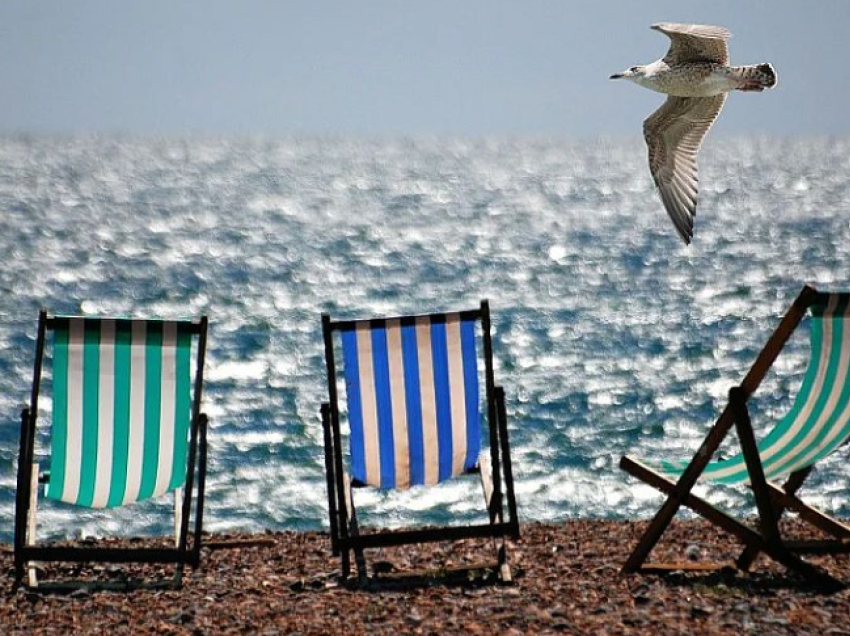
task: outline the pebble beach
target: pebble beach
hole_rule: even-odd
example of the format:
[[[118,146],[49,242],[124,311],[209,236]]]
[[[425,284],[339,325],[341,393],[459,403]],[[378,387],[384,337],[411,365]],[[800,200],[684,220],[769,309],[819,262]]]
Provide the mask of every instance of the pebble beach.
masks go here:
[[[493,545],[474,541],[401,547],[367,555],[368,562],[382,571],[360,587],[339,578],[339,559],[332,557],[326,532],[274,532],[207,536],[200,569],[186,571],[182,589],[154,589],[153,585],[169,578],[171,569],[158,566],[52,566],[42,572],[42,578],[116,579],[141,580],[152,587],[130,591],[92,591],[85,589],[63,594],[12,588],[13,553],[10,544],[0,545],[0,623],[3,634],[134,634],[211,635],[215,634],[308,635],[349,634],[648,634],[795,634],[850,635],[850,590],[826,595],[812,589],[803,581],[762,557],[748,575],[730,570],[694,573],[675,572],[665,575],[623,575],[618,571],[646,522],[592,521],[523,524],[521,539],[511,544],[510,557],[514,580],[509,585],[499,583],[485,570],[462,570],[493,555]],[[696,554],[720,562],[735,557],[740,544],[699,520],[676,521],[654,553],[655,558],[681,561]],[[846,556],[812,558],[840,580],[850,582],[850,560]],[[793,533],[802,531],[793,520],[784,527]],[[445,574],[459,570],[468,574],[458,577]]]

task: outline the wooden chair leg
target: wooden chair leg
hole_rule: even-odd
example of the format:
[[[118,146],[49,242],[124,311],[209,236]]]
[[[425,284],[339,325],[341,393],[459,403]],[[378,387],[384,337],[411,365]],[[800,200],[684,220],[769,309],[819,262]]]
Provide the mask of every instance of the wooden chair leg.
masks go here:
[[[330,405],[324,402],[321,406],[320,412],[323,429],[326,481],[328,500],[329,521],[332,552],[334,556],[339,555],[339,544],[340,538],[337,507],[336,481],[333,456],[334,451],[331,424]]]
[[[198,568],[200,564],[200,556],[203,538],[202,536],[204,509],[205,505],[207,467],[208,457],[208,431],[209,421],[207,415],[202,413],[199,429],[199,448],[197,492],[195,510],[195,520],[192,553],[192,568]]]
[[[622,573],[633,573],[639,571],[682,505],[710,460],[734,423],[731,406],[727,406],[707,435],[694,457],[672,489],[668,490],[668,497],[648,526],[638,543],[622,568]],[[621,468],[630,473],[630,466],[638,466],[643,473],[644,466],[627,457],[623,457],[620,463]],[[633,473],[638,479],[644,479],[639,474]]]
[[[351,570],[350,553],[347,547],[342,549],[340,554],[341,558],[341,562],[342,578],[346,579],[350,576]]]
[[[503,536],[501,546],[499,547],[498,554],[498,565],[499,577],[502,583],[512,583],[512,575],[509,563],[508,564],[507,547],[507,539]]]
[[[183,509],[185,496],[189,496],[182,487],[174,490],[174,531],[175,545],[179,550],[180,544],[181,531],[183,524]],[[177,561],[175,567],[172,582],[173,587],[181,590],[183,581],[183,571],[184,565],[183,561]]]
[[[37,540],[37,511],[39,476],[39,464],[33,463],[32,468],[30,487],[30,502],[27,523],[27,527],[26,546],[35,545]],[[36,562],[30,561],[26,563],[27,568],[28,586],[34,588],[38,586]]]
[[[791,496],[795,495],[813,469],[809,467],[791,474],[783,487],[783,492]],[[753,546],[747,546],[742,552],[736,560],[736,566],[743,571],[748,571],[751,566],[760,553],[760,550]],[[776,522],[778,523],[786,508],[783,504],[774,497],[774,513],[776,517]]]
[[[509,434],[507,424],[507,414],[505,400],[505,393],[503,387],[496,387],[495,391],[497,404],[497,412],[499,416],[498,426],[499,430],[499,439],[501,446],[501,457],[504,474],[505,494],[507,501],[509,520],[512,527],[511,536],[515,539],[519,539],[520,535],[514,484],[512,463],[509,440]]]
[[[494,487],[492,477],[492,466],[490,456],[488,452],[482,452],[479,456],[479,473],[485,502],[485,506],[488,512],[488,517],[491,523],[495,522],[497,515],[497,511],[494,507],[493,502]]]
[[[31,502],[33,457],[33,424],[29,407],[21,410],[21,423],[18,459],[15,508],[14,561],[14,589],[19,588],[23,583],[26,567],[23,558],[23,549],[27,543],[27,532],[29,513],[28,508]],[[42,337],[42,329],[40,325],[39,337]]]
[[[173,491],[174,497],[174,536],[175,546],[179,546],[180,538],[180,530],[182,523],[182,508],[183,500],[182,496],[183,488],[178,488]]]
[[[496,523],[498,520],[498,511],[492,500],[494,493],[491,462],[489,453],[484,452],[479,455],[479,471],[485,503],[490,523]],[[501,544],[497,549],[497,568],[501,582],[506,583],[512,582],[512,575],[507,556],[507,538],[503,535],[501,539]]]
[[[783,540],[783,545],[790,548],[794,551],[812,551],[813,546],[817,546],[816,552],[825,553],[847,553],[850,539],[850,526],[803,502],[795,495],[800,486],[792,481],[797,474],[796,472],[782,488],[768,482],[768,487],[774,502],[774,507],[778,518],[785,510],[796,512],[801,520],[834,537],[832,540],[800,541],[793,541]],[[738,560],[742,569],[747,569],[759,554],[759,550],[747,549],[740,556]]]
[[[363,547],[355,546],[354,549],[355,561],[358,574],[358,585],[365,585],[368,581],[368,571]],[[356,523],[354,524],[355,530],[352,534],[353,538],[357,536],[356,529]]]
[[[681,504],[689,508],[710,522],[739,539],[746,546],[755,548],[768,554],[773,559],[789,568],[797,571],[823,589],[832,590],[842,589],[843,585],[832,577],[783,549],[776,550],[770,547],[760,533],[715,507],[703,499],[692,493],[688,493],[681,499]],[[664,493],[672,494],[677,484],[635,460],[624,456],[620,466],[642,481]],[[624,573],[633,573],[641,571],[672,568],[663,566],[660,568],[647,565],[642,560],[636,569],[629,571],[623,569]]]
[[[358,543],[359,529],[353,498],[353,494],[350,479],[347,474],[343,474],[343,478],[346,509],[348,536],[351,543],[351,548],[353,551],[358,574],[358,584],[365,585],[368,579],[368,573],[363,546]],[[346,579],[350,573],[350,563],[348,555],[348,547],[343,552],[343,575]]]
[[[763,469],[746,404],[744,390],[740,387],[734,387],[730,392],[730,403],[735,411],[736,428],[755,497],[759,518],[759,525],[765,544],[764,549],[770,556],[790,569],[795,570],[821,588],[833,590],[843,589],[844,585],[826,572],[799,558],[783,545],[778,526],[779,512],[774,507]]]
[[[733,387],[729,393],[729,400],[734,412],[736,429],[755,498],[759,517],[759,526],[767,544],[776,549],[781,546],[781,540],[778,528],[778,516],[774,509],[760,457],[743,391],[740,387]]]
[[[177,589],[181,589],[183,581],[183,573],[184,563],[180,562],[176,564],[173,580],[173,586]]]

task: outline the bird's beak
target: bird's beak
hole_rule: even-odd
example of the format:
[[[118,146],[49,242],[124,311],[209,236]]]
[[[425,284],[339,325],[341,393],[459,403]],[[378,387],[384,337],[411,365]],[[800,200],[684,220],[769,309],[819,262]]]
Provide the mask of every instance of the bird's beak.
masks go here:
[[[614,73],[616,74],[612,74],[609,79],[613,80],[616,79],[620,79],[624,77],[625,76],[621,73]]]

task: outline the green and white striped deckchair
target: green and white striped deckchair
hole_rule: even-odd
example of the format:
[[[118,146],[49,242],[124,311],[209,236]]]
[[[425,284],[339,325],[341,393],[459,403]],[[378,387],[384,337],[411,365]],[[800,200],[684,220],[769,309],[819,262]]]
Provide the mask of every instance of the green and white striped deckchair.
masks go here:
[[[175,581],[179,586],[185,562],[197,566],[199,560],[205,474],[207,418],[200,411],[207,318],[196,321],[175,321],[66,317],[50,317],[44,311],[40,314],[34,380],[30,407],[23,411],[16,514],[15,550],[16,584],[21,584],[27,561],[131,561],[176,563]],[[86,508],[113,508],[175,493],[175,548],[127,549],[92,547],[61,548],[49,545],[35,545],[35,524],[39,481],[46,482],[45,498]],[[33,464],[39,396],[45,360],[52,364],[49,472],[39,477],[38,466]],[[196,472],[198,490],[192,547],[188,549],[189,519]],[[45,354],[52,344],[52,356]]]
[[[850,437],[850,293],[820,293],[810,287],[805,287],[741,384],[730,390],[730,402],[691,461],[642,462],[627,456],[620,461],[623,469],[669,495],[668,500],[656,516],[624,567],[625,572],[674,567],[681,568],[682,563],[669,566],[645,565],[646,559],[680,506],[687,506],[738,537],[747,547],[735,563],[739,569],[747,570],[761,551],[825,587],[837,587],[842,584],[797,556],[807,552],[850,552],[850,527],[803,503],[796,494],[817,462],[839,449]],[[810,327],[810,357],[808,366],[792,407],[759,442],[755,440],[746,402],[755,391],[793,332],[807,314]],[[759,516],[759,527],[754,529],[734,519],[691,492],[698,480],[731,485],[746,485],[753,489]],[[807,542],[785,540],[780,535],[778,521],[787,508],[836,539],[827,541]],[[741,452],[727,459],[711,459],[732,426],[736,426]],[[781,487],[771,482],[783,478],[787,481]]]

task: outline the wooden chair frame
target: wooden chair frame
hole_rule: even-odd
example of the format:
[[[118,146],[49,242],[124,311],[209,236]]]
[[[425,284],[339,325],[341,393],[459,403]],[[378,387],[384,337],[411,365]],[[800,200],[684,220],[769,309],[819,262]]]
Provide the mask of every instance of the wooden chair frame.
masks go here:
[[[322,314],[322,321],[328,382],[329,401],[320,405],[323,426],[332,554],[341,557],[342,577],[347,578],[351,572],[351,551],[355,557],[359,580],[362,584],[368,578],[364,549],[388,547],[429,542],[455,541],[470,538],[484,538],[503,539],[497,555],[497,567],[503,580],[510,580],[505,539],[520,537],[507,425],[504,390],[494,383],[489,303],[483,299],[479,310],[459,312],[463,320],[475,319],[481,322],[485,368],[485,392],[490,453],[481,457],[488,458],[492,468],[492,478],[488,479],[486,465],[480,469],[490,523],[481,524],[362,533],[358,524],[351,480],[346,473],[342,443],[337,385],[337,372],[333,332],[351,327],[356,321],[333,321],[328,314]],[[396,317],[403,325],[413,323],[418,316]],[[371,320],[374,325],[384,323],[392,318]],[[438,321],[443,314],[430,314],[430,318]]]
[[[753,395],[792,334],[799,325],[809,308],[828,296],[806,285],[785,315],[740,385],[730,389],[728,404],[710,430],[688,466],[675,482],[635,459],[624,455],[619,466],[632,475],[666,494],[667,499],[650,523],[622,569],[626,573],[697,569],[702,570],[717,566],[679,563],[667,564],[647,564],[646,560],[681,506],[685,506],[739,539],[746,546],[734,564],[742,571],[747,571],[761,552],[822,588],[832,590],[843,588],[843,584],[822,569],[800,558],[800,554],[850,553],[850,527],[803,502],[796,494],[812,470],[811,466],[792,473],[781,487],[766,480],[747,406],[748,399]],[[755,499],[758,517],[758,528],[753,528],[732,517],[691,492],[698,479],[727,435],[734,426],[745,461]],[[799,541],[783,539],[778,523],[785,510],[793,510],[803,520],[835,538],[815,541]]]
[[[14,545],[15,589],[23,583],[28,562],[69,562],[154,563],[175,564],[173,586],[180,588],[184,565],[199,566],[202,541],[203,509],[206,477],[208,417],[200,411],[208,320],[205,316],[189,324],[190,333],[197,337],[197,354],[191,418],[186,480],[182,489],[182,497],[175,502],[175,514],[179,521],[174,548],[115,548],[99,546],[72,546],[34,545],[35,516],[34,509],[39,484],[49,481],[49,475],[39,475],[34,459],[39,395],[47,330],[53,329],[62,318],[49,316],[45,311],[41,311],[39,317],[34,374],[30,405],[22,410],[17,482]],[[196,471],[197,480],[193,541],[189,547],[189,521],[192,510],[192,497]],[[78,582],[58,585],[59,587],[84,585]]]

